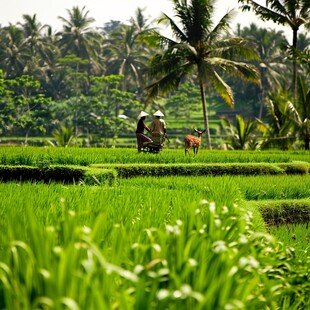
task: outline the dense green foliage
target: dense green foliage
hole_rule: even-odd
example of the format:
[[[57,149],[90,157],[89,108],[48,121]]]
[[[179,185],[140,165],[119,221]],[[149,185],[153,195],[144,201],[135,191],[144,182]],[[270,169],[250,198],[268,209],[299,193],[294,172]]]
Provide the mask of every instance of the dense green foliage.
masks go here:
[[[146,87],[157,83],[150,75],[151,59],[158,59],[158,54],[167,52],[167,45],[151,45],[155,29],[157,21],[149,21],[140,8],[126,25],[118,21],[112,21],[97,29],[91,26],[94,21],[85,8],[72,7],[67,17],[61,17],[62,26],[61,30],[53,31],[49,25],[42,25],[35,15],[23,14],[21,22],[0,28],[0,138],[23,138],[23,143],[27,145],[30,137],[46,137],[55,145],[75,144],[80,136],[85,146],[107,145],[107,138],[116,141],[120,137],[134,136],[136,117],[142,108],[151,113],[159,108],[164,112],[168,126],[168,134],[176,141],[196,127],[204,128],[204,113],[197,103],[200,99],[201,90],[196,75],[186,65],[181,72],[189,78],[180,80],[180,72],[173,72],[177,82],[168,97],[158,97],[146,107]],[[208,79],[203,78],[200,86],[209,88],[205,109],[209,112],[209,125],[213,148],[228,147],[241,147],[232,139],[227,139],[227,131],[221,127],[220,118],[227,117],[233,126],[238,115],[242,116],[246,123],[251,123],[256,116],[264,125],[250,134],[257,138],[255,143],[245,144],[245,148],[309,148],[309,78],[309,38],[302,28],[298,29],[298,41],[289,43],[282,32],[258,27],[254,25],[233,31],[229,28],[231,20],[230,13],[225,14],[217,28],[213,24],[215,1],[195,0],[192,6],[176,0],[172,4],[177,12],[176,16],[164,17],[174,26],[184,19],[184,36],[176,31],[179,36],[163,40],[172,44],[192,37],[189,43],[196,45],[196,54],[189,55],[190,49],[184,50],[183,61],[186,54],[190,63],[200,63],[194,58],[200,55],[205,64],[198,71],[199,80],[207,75]],[[230,77],[233,68],[242,76],[251,77],[245,72],[251,67],[260,72],[260,84],[244,84],[234,77]],[[301,1],[305,9],[296,8],[293,0],[294,7],[302,15],[289,26],[304,23],[309,13],[308,3]],[[202,34],[202,29],[211,31],[203,51],[199,48],[195,34]],[[248,61],[248,55],[259,53],[259,59]],[[211,75],[217,94],[208,87]],[[232,106],[234,97],[234,111],[227,111],[225,100]],[[172,90],[165,80],[162,87]],[[187,11],[193,18],[183,18]],[[219,37],[214,33],[221,34],[219,42],[213,39]],[[293,16],[290,9],[287,17]],[[181,58],[171,63],[178,64]],[[181,50],[184,45],[176,44]],[[292,87],[291,76],[295,77]],[[157,76],[161,82],[164,76]],[[199,11],[193,8],[198,5]]]
[[[0,137],[24,137],[23,145],[27,145],[31,136],[40,137],[48,147],[0,147],[0,309],[226,309],[310,309],[310,270],[309,242],[310,200],[309,149],[310,142],[309,37],[298,28],[303,24],[309,27],[309,0],[267,1],[276,14],[249,0],[239,0],[244,9],[256,8],[262,18],[289,25],[293,31],[293,43],[288,43],[282,32],[259,28],[252,24],[233,33],[229,28],[230,13],[226,14],[215,28],[213,24],[215,0],[172,0],[176,16],[163,15],[177,35],[169,39],[162,37],[139,9],[127,25],[114,20],[98,29],[92,28],[93,19],[85,8],[74,7],[67,11],[68,18],[61,17],[63,28],[55,32],[47,25],[42,25],[35,16],[24,15],[21,23],[0,28]],[[138,154],[135,149],[93,148],[88,146],[107,146],[110,138],[116,147],[119,138],[135,140],[136,117],[142,108],[150,113],[158,109],[164,112],[170,140],[160,154]],[[210,127],[210,134],[215,137],[212,147],[231,151],[208,151],[202,146],[198,156],[184,156],[182,136],[195,128]],[[260,73],[260,81],[256,85],[245,84],[230,76],[233,71],[254,82]],[[203,102],[203,112],[197,107],[200,94]],[[257,151],[265,148],[291,151]],[[225,111],[225,101],[235,110]],[[158,97],[160,88],[169,97]],[[208,98],[204,98],[204,89],[209,89]],[[226,121],[220,122],[220,117],[228,117]],[[196,66],[195,72],[188,64]]]

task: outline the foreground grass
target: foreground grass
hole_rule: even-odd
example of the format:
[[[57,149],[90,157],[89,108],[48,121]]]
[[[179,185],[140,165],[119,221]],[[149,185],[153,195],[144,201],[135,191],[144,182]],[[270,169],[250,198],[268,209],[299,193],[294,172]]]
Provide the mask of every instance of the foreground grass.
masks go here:
[[[161,180],[152,178],[139,178],[132,180],[124,180],[116,187],[65,186],[58,184],[20,184],[14,183],[0,184],[0,190],[5,194],[0,202],[1,226],[0,245],[0,308],[13,309],[228,309],[289,309],[309,306],[309,276],[307,272],[310,263],[297,264],[292,251],[286,249],[271,236],[259,230],[259,226],[254,224],[252,214],[242,208],[242,194],[238,185],[232,178],[170,178]]]
[[[272,205],[276,200],[278,205],[291,199],[301,198],[306,201],[310,199],[310,175],[305,176],[266,176],[244,177],[239,176],[205,177],[163,177],[159,178],[147,177],[139,177],[131,179],[121,179],[113,186],[106,187],[100,186],[76,186],[51,183],[51,184],[14,183],[0,184],[0,189],[2,196],[0,203],[0,223],[4,231],[12,219],[8,218],[9,214],[21,222],[21,226],[26,225],[24,215],[26,207],[34,210],[40,222],[46,225],[54,225],[58,220],[64,204],[69,206],[77,213],[79,222],[88,225],[93,225],[95,217],[102,212],[106,214],[106,228],[114,225],[116,221],[122,225],[129,225],[131,230],[135,232],[130,223],[136,222],[137,231],[131,238],[137,238],[141,230],[150,226],[156,227],[177,219],[184,212],[184,208],[203,199],[214,202],[219,205],[232,208],[234,204],[242,203],[244,208],[249,208],[252,212],[256,212],[253,220],[257,230],[263,231],[264,227],[259,207],[268,206],[269,200]],[[1,243],[5,242],[6,234],[0,234]],[[288,209],[285,213],[290,214]]]
[[[139,177],[132,179],[121,179],[112,186],[76,186],[59,184],[23,183],[0,184],[1,199],[0,204],[0,309],[226,309],[306,309],[310,307],[310,295],[309,256],[299,254],[307,249],[307,239],[297,239],[308,227],[303,226],[294,233],[298,247],[293,252],[291,240],[280,243],[267,230],[257,205],[262,200],[267,201],[302,198],[306,203],[309,198],[309,175],[300,176],[214,177]],[[159,155],[137,154],[130,150],[114,150],[94,149],[82,151],[78,149],[28,149],[17,154],[13,148],[10,153],[0,151],[2,164],[46,165],[51,163],[89,165],[98,163],[191,162],[279,162],[306,161],[306,153],[202,152],[195,158],[184,157],[182,153],[166,151]]]
[[[310,255],[310,238],[309,223],[305,224],[290,224],[286,225],[272,226],[269,228],[269,232],[273,235],[279,240],[286,246],[294,249],[296,255],[300,260],[305,261]]]

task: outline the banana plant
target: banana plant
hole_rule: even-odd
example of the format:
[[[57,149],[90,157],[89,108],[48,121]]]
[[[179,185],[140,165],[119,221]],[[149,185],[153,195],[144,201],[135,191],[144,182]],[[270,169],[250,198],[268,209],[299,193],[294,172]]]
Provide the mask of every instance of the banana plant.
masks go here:
[[[310,89],[306,79],[306,78],[300,75],[298,78],[297,99],[296,103],[294,106],[292,95],[281,88],[278,93],[268,93],[268,104],[270,120],[269,122],[269,126],[266,126],[267,132],[269,139],[280,138],[286,138],[287,142],[289,142],[287,138],[294,137],[294,141],[297,138],[304,141],[304,149],[309,150],[310,142]]]
[[[228,143],[232,148],[237,150],[248,149],[255,149],[259,148],[259,143],[257,140],[256,134],[259,130],[259,123],[256,119],[252,120],[248,120],[244,119],[241,115],[236,115],[236,125],[234,125],[227,119],[222,119],[222,123],[229,137],[229,141]]]
[[[74,134],[74,127],[68,127],[62,126],[58,129],[55,129],[52,133],[53,136],[56,140],[56,146],[51,140],[47,140],[48,144],[52,145],[53,146],[67,147],[74,144],[73,142]]]

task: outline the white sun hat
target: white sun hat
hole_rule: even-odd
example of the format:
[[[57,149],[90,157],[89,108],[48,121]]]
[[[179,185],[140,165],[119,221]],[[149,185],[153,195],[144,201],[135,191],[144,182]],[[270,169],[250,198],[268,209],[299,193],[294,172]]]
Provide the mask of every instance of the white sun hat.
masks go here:
[[[142,110],[138,116],[138,118],[144,117],[149,115],[149,114],[143,111]]]
[[[157,111],[152,115],[157,116],[164,116],[164,114],[159,110]]]

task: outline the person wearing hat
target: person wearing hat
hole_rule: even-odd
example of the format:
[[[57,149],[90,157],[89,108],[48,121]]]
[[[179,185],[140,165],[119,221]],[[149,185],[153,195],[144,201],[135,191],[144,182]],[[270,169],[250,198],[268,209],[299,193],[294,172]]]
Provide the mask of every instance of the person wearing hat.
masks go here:
[[[151,131],[147,125],[144,122],[146,118],[149,114],[143,111],[141,111],[138,117],[139,119],[138,123],[137,121],[136,135],[137,139],[138,151],[140,153],[142,149],[143,146],[153,142],[153,140],[146,135],[144,133],[144,129],[151,133]]]
[[[152,137],[155,143],[156,142],[161,143],[162,141],[164,136],[166,136],[166,124],[164,120],[160,118],[164,116],[164,114],[159,110],[152,114],[156,117],[153,120],[150,128],[152,133]]]

